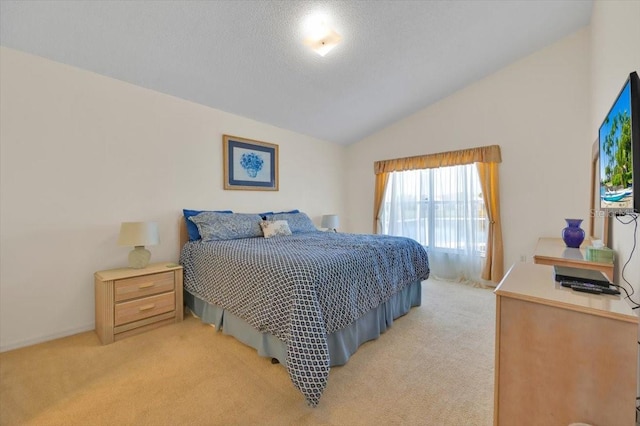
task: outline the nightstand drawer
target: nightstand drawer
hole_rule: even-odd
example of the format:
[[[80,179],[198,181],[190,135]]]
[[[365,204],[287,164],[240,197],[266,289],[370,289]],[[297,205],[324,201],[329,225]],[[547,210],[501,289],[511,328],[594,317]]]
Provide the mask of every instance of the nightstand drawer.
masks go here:
[[[127,302],[119,303],[115,305],[115,312],[114,325],[117,326],[146,318],[172,311],[176,309],[175,300],[175,292],[167,293],[143,298]]]
[[[167,272],[123,279],[115,281],[115,301],[118,302],[170,291],[174,291],[174,271]]]

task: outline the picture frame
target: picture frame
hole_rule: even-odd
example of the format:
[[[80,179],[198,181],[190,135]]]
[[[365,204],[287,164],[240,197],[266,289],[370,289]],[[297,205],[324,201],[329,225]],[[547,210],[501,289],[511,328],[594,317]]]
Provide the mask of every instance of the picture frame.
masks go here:
[[[278,166],[278,145],[260,141],[228,135],[223,135],[223,154],[224,190],[250,190],[279,191]]]

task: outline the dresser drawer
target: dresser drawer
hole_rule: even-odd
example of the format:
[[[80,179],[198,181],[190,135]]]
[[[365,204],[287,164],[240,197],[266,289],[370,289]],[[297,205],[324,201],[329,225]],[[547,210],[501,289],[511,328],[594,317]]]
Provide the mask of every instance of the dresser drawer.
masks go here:
[[[160,273],[140,276],[118,280],[115,281],[115,301],[118,302],[166,292],[174,291],[174,271]]]
[[[171,292],[147,297],[126,302],[119,303],[115,305],[115,312],[114,325],[117,326],[146,318],[172,311],[176,309],[175,300],[175,292]]]

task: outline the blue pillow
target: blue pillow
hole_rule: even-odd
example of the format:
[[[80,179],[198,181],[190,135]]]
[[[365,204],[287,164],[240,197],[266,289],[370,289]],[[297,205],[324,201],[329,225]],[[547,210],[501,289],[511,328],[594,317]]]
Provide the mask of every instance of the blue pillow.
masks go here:
[[[290,214],[299,213],[300,211],[296,209],[295,210],[278,212],[272,212],[274,211],[259,213],[259,215],[265,220],[266,220],[271,216],[275,215],[276,214]]]
[[[264,217],[267,216],[271,216],[275,214],[290,214],[299,213],[300,211],[296,209],[294,210],[289,211],[273,212],[274,211],[259,213],[259,215]]]
[[[228,214],[212,212],[203,212],[199,214],[191,217],[188,219],[196,224],[203,241],[211,241],[228,240],[246,238],[262,237],[263,233],[260,224],[262,220],[260,216],[256,214],[242,214],[238,213]]]
[[[189,220],[190,217],[197,215],[206,211],[183,209],[183,212],[189,238],[189,241],[196,241],[201,239],[201,237],[197,227],[195,223]],[[219,213],[226,213],[228,214],[233,212],[230,210],[223,211],[213,211]]]
[[[269,215],[269,220],[286,220],[288,223],[290,229],[293,234],[300,233],[313,232],[317,232],[318,230],[313,223],[309,217],[303,212],[295,211],[295,213],[291,212],[276,213],[270,216]]]

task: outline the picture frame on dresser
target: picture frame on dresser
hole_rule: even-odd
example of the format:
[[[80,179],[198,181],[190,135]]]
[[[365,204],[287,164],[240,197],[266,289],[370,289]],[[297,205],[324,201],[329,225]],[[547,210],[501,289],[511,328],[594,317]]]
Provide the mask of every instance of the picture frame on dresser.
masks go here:
[[[223,135],[223,156],[224,190],[248,190],[279,191],[278,166],[278,145],[270,143],[249,139],[228,135]]]

